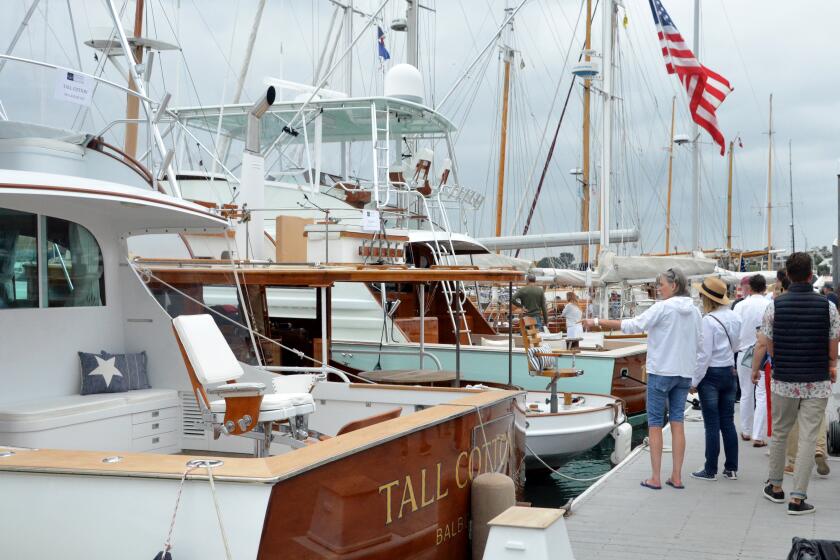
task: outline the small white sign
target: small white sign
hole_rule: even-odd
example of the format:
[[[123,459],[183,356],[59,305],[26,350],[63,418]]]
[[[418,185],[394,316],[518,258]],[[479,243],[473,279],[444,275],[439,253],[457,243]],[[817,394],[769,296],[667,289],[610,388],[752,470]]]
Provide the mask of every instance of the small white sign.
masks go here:
[[[57,72],[55,95],[56,99],[62,100],[85,106],[89,106],[92,100],[94,80],[89,76],[81,73],[59,68]]]
[[[362,229],[365,231],[380,231],[380,215],[378,211],[374,210],[370,210],[364,209],[362,216]]]

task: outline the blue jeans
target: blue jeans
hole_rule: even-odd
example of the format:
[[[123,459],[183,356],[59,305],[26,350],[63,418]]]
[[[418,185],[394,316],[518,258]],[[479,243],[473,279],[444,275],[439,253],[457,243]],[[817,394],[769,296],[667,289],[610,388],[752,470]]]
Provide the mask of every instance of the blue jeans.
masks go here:
[[[683,422],[687,396],[690,388],[691,379],[684,377],[649,374],[647,385],[647,404],[648,426],[652,428],[660,428],[664,426],[666,406],[669,412],[669,422]]]
[[[737,382],[737,377],[730,366],[710,367],[698,387],[698,391],[703,415],[705,432],[705,471],[710,474],[717,474],[720,449],[720,440],[722,435],[725,456],[724,469],[738,471],[738,439],[737,432],[734,422],[734,406]]]

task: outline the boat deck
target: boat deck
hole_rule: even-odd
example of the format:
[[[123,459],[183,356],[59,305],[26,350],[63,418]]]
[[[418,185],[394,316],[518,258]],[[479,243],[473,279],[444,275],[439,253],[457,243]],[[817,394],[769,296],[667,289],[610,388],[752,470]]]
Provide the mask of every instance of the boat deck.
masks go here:
[[[813,515],[791,516],[786,514],[786,505],[772,503],[760,495],[768,468],[767,448],[753,448],[750,443],[739,441],[739,479],[735,481],[720,479],[712,482],[692,479],[689,473],[703,466],[704,432],[700,412],[688,411],[686,417],[687,450],[684,471],[685,490],[676,490],[664,485],[672,463],[669,452],[670,434],[666,432],[666,452],[663,456],[663,490],[655,491],[641,487],[639,483],[651,473],[647,448],[637,450],[625,462],[576,500],[566,524],[576,560],[626,560],[739,559],[762,560],[787,558],[793,537],[832,539],[840,539],[840,460],[834,458],[829,462],[833,472],[825,479],[813,475],[809,488],[809,501],[818,509]],[[792,477],[785,476],[784,489],[788,493],[792,486]]]

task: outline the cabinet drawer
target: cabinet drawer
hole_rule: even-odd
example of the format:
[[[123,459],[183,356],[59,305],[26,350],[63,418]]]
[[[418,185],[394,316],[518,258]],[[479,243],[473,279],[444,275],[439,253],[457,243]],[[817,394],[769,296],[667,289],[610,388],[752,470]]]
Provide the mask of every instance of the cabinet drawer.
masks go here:
[[[151,451],[162,448],[176,446],[178,445],[178,432],[173,431],[154,435],[152,435],[132,440],[132,451]]]
[[[160,420],[168,418],[177,418],[179,407],[167,407],[169,408],[153,409],[146,411],[132,414],[132,423],[137,424]]]
[[[152,435],[169,432],[177,430],[178,426],[177,418],[168,418],[161,420],[156,420],[139,424],[134,424],[132,427],[132,438],[136,439]]]

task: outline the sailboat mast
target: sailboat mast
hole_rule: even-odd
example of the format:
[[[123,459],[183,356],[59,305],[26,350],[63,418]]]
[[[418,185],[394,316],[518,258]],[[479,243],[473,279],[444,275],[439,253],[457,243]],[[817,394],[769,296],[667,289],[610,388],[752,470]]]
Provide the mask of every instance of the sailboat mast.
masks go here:
[[[772,260],[772,172],[772,150],[773,146],[772,137],[773,133],[772,126],[772,107],[773,95],[770,93],[769,102],[768,146],[768,172],[767,195],[767,250],[768,268],[772,269],[773,265]]]
[[[732,246],[732,210],[733,188],[733,171],[734,149],[734,141],[730,141],[729,148],[728,174],[727,189],[727,221],[726,244],[727,250],[731,252]]]
[[[502,228],[502,221],[505,167],[507,135],[508,112],[509,106],[510,70],[513,54],[513,49],[508,46],[507,41],[503,47],[504,53],[503,64],[504,62],[504,79],[502,107],[498,177],[496,207],[496,213],[495,234],[497,237],[501,236]]]
[[[589,216],[590,208],[590,115],[591,93],[591,80],[586,79],[584,83],[583,106],[582,165],[582,177],[581,231],[590,231],[590,221]],[[592,0],[586,0],[586,18],[585,47],[586,52],[585,61],[589,62],[591,58],[588,53],[591,49],[591,34]],[[590,259],[589,250],[589,243],[582,245],[581,262],[588,265]]]
[[[600,243],[602,250],[609,247],[609,227],[610,221],[609,210],[611,179],[612,118],[613,61],[614,5],[613,0],[607,0],[604,4],[603,21],[603,39],[604,43],[602,55],[603,67],[602,71],[603,81],[603,110],[602,123],[603,143],[601,155],[601,172],[600,207],[601,218],[600,237]]]
[[[132,158],[136,157],[137,147],[138,128],[137,123],[131,122],[127,122],[125,132],[125,153]],[[136,0],[134,24],[133,33],[135,37],[141,37],[142,33],[144,6],[144,0]],[[139,115],[139,99],[136,95],[127,95],[126,110],[126,119],[131,120],[136,120]],[[143,59],[143,48],[139,45],[134,48],[134,58],[137,64],[141,64]],[[137,87],[129,73],[128,88],[137,92]]]
[[[700,173],[699,128],[696,122],[692,121],[691,130],[692,152],[692,198],[693,202],[692,237],[692,250],[701,250],[700,233],[700,207],[701,203],[700,190]],[[695,0],[694,5],[694,26],[693,49],[694,54],[699,60],[700,52],[700,0]]]
[[[672,97],[672,109],[669,146],[668,149],[669,153],[668,172],[667,195],[666,223],[665,238],[665,255],[670,254],[671,211],[672,187],[672,173],[674,153],[674,139],[675,117],[675,108],[676,96]]]
[[[795,242],[794,219],[794,205],[793,194],[792,171],[792,141],[789,139],[789,178],[790,200],[790,223],[791,245],[791,252],[796,252]]]

